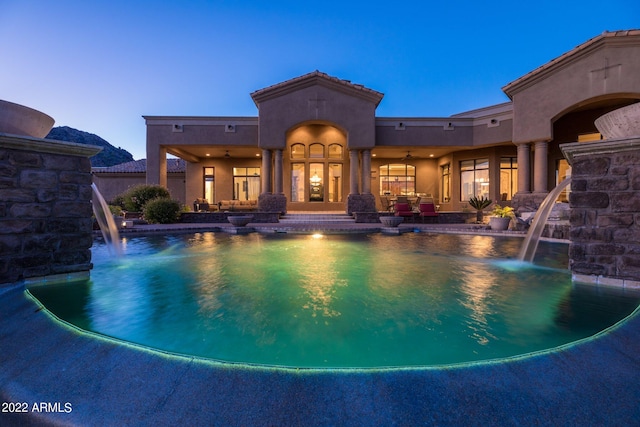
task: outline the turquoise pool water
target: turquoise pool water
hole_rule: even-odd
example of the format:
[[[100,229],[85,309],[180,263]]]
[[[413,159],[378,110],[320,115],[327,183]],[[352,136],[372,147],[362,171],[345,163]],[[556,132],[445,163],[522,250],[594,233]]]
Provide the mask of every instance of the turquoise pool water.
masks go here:
[[[29,288],[54,314],[84,329],[163,350],[226,361],[300,367],[373,367],[438,365],[499,358],[551,348],[595,334],[631,313],[640,302],[640,295],[573,284],[566,268],[568,245],[542,242],[534,265],[514,261],[522,241],[518,238],[412,233],[401,236],[369,235],[230,235],[223,232],[165,236],[137,236],[124,239],[124,257],[113,258],[104,245],[97,242],[92,249],[94,266],[89,281]]]

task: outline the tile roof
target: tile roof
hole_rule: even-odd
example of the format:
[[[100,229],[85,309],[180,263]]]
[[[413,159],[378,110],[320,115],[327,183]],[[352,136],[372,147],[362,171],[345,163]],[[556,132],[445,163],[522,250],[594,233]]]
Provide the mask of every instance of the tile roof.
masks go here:
[[[92,168],[92,173],[146,173],[146,159],[141,159],[120,164],[108,167],[96,167]],[[170,158],[167,161],[167,173],[184,173],[186,170],[186,165],[185,160]]]
[[[640,29],[633,29],[631,30],[605,31],[601,34],[590,39],[558,57],[546,63],[504,86],[502,90],[511,98],[514,92],[517,92],[520,87],[528,81],[534,79],[539,75],[574,56],[588,50],[601,42],[617,37],[640,36]]]
[[[264,98],[269,98],[271,94],[287,93],[289,88],[293,90],[299,87],[304,87],[307,83],[318,82],[324,82],[340,86],[360,94],[362,96],[370,99],[377,104],[381,101],[384,95],[383,93],[368,88],[361,84],[357,84],[353,83],[349,80],[340,79],[329,75],[318,70],[314,71],[255,91],[250,94],[256,105]]]

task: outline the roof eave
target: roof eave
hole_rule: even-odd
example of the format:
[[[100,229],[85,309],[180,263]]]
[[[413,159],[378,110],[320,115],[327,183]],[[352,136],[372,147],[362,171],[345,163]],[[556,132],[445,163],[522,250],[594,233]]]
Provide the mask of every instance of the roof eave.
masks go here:
[[[623,31],[614,31],[610,32],[606,31],[599,35],[590,39],[571,50],[548,62],[517,79],[509,83],[502,88],[503,91],[512,101],[515,94],[545,78],[550,74],[555,72],[573,63],[588,54],[606,45],[633,43],[639,43],[636,37],[640,37],[640,30],[625,30]],[[632,35],[632,39],[627,37]]]
[[[338,79],[316,70],[316,71],[253,92],[251,96],[257,107],[261,103],[310,86],[319,85],[358,97],[373,103],[377,107],[383,98],[384,94],[368,88],[362,85],[354,84],[349,81]]]

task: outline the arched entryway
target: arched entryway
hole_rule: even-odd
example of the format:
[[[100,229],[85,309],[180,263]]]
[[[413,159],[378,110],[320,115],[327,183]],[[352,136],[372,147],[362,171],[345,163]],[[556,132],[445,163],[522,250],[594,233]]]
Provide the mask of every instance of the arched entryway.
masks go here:
[[[286,148],[283,154],[284,184],[284,191],[287,198],[287,211],[344,211],[349,181],[349,160],[347,154],[347,134],[332,124],[316,123],[306,123],[295,127],[286,134]]]
[[[553,120],[553,139],[549,145],[548,177],[547,175],[548,190],[552,189],[571,173],[569,165],[560,149],[560,145],[565,143],[594,141],[602,138],[594,123],[597,118],[615,109],[637,102],[640,98],[640,93],[636,97],[616,96],[609,96],[589,100],[564,112]]]

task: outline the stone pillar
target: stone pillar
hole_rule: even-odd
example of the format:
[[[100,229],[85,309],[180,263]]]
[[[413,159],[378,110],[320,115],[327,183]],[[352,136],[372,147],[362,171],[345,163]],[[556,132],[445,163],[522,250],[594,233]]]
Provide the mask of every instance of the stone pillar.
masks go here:
[[[548,141],[539,141],[535,143],[534,164],[534,193],[548,193]]]
[[[2,174],[2,186],[0,193],[0,289],[20,281],[36,281],[49,282],[86,279],[92,266],[90,249],[93,241],[92,218],[92,179],[90,157],[100,152],[100,147],[88,145],[0,134],[0,170]]]
[[[272,168],[271,151],[263,148],[262,153],[262,168],[261,172],[262,182],[262,194],[270,194],[272,189],[272,179],[271,181]]]
[[[363,150],[362,163],[359,162],[358,150],[350,150],[350,193],[347,198],[346,212],[350,215],[356,213],[371,213],[376,212],[375,202],[375,198],[370,191],[370,150]],[[359,188],[359,181],[361,177],[363,193],[361,194]]]
[[[359,179],[358,175],[359,169],[359,159],[357,150],[351,149],[349,150],[350,168],[350,195],[355,195],[360,194],[359,189]]]
[[[517,144],[517,156],[518,178],[518,186],[517,193],[529,193],[531,190],[530,175],[531,177],[530,164],[530,144],[527,143],[523,144]]]
[[[283,152],[280,148],[275,151],[274,171],[275,169],[274,186],[274,194],[283,194]]]
[[[635,288],[640,287],[640,252],[637,245],[640,240],[640,158],[640,138],[634,137],[627,139],[610,140],[582,143],[562,144],[560,147],[572,167],[570,202],[570,245],[569,249],[570,267],[574,280],[578,282]]]
[[[287,199],[283,192],[283,169],[282,150],[275,150],[274,182],[273,184],[274,188],[272,193],[272,151],[263,148],[262,155],[262,168],[261,172],[262,182],[262,191],[258,199],[258,209],[263,212],[277,212],[281,214],[285,214],[287,209]]]
[[[371,194],[371,150],[367,149],[362,151],[361,177],[362,181],[362,194]]]

